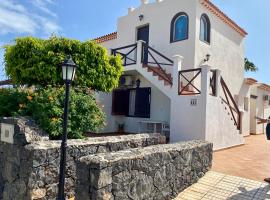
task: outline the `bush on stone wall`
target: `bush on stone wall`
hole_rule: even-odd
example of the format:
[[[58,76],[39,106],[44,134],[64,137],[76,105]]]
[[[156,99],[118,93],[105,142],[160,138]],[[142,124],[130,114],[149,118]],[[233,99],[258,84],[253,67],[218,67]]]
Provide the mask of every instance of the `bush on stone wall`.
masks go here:
[[[10,117],[16,115],[20,112],[20,110],[24,108],[27,102],[27,100],[28,92],[25,90],[16,89],[12,89],[0,88],[0,116],[3,117]]]
[[[59,139],[62,133],[63,114],[64,98],[64,88],[58,88],[48,87],[46,88],[41,88],[33,90],[27,89],[22,90],[18,89],[1,89],[0,94],[0,117],[15,116],[21,115],[22,116],[29,116],[33,118],[40,127],[50,135],[51,139]],[[70,95],[69,119],[68,130],[68,137],[74,139],[82,138],[84,133],[87,131],[95,132],[101,129],[105,124],[105,114],[97,103],[93,95],[85,89],[72,89]],[[8,106],[5,106],[7,102]]]

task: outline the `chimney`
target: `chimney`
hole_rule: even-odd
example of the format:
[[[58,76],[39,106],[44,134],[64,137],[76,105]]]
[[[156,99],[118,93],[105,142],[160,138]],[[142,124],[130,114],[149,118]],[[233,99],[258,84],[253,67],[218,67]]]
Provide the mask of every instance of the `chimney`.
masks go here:
[[[130,7],[129,9],[128,7],[128,14],[129,14],[135,10],[135,8],[134,7]]]
[[[141,4],[144,5],[144,4],[148,4],[149,1],[147,0],[141,0]]]

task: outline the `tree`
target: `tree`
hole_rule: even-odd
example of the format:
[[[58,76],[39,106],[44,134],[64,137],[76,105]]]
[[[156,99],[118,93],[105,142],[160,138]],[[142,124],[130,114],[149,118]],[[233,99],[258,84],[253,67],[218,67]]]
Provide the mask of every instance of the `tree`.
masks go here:
[[[5,67],[6,74],[11,78],[13,84],[18,85],[35,86],[32,92],[31,88],[18,89],[6,89],[0,90],[0,117],[21,115],[25,116],[29,116],[35,120],[39,126],[49,134],[52,139],[59,139],[62,133],[64,94],[64,88],[60,87],[63,83],[60,64],[63,62],[67,55],[71,55],[78,66],[74,83],[74,89],[71,90],[69,115],[68,134],[69,138],[82,138],[84,133],[88,131],[96,132],[105,126],[105,114],[102,109],[95,99],[92,90],[108,92],[117,87],[123,70],[122,62],[120,56],[109,56],[107,50],[92,41],[81,42],[77,40],[74,40],[53,36],[46,40],[32,37],[17,38],[14,44],[6,45],[4,57]]]
[[[258,71],[258,69],[255,65],[255,64],[250,61],[246,58],[245,59],[245,71],[249,71],[254,72]]]
[[[14,84],[23,85],[38,85],[45,86],[50,85],[54,86],[63,84],[61,76],[61,70],[60,65],[65,59],[66,55],[70,54],[78,66],[74,83],[74,85],[91,88],[91,89],[101,91],[108,92],[118,86],[119,79],[123,70],[121,59],[119,56],[109,56],[106,49],[91,41],[82,42],[75,40],[53,36],[46,40],[30,37],[16,38],[15,44],[7,45],[5,47],[4,61],[6,74],[11,78]]]

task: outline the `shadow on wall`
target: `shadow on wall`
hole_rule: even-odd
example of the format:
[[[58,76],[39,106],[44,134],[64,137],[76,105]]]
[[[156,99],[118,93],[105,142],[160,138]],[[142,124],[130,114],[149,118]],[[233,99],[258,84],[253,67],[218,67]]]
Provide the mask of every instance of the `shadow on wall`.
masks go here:
[[[257,188],[252,190],[247,190],[247,188],[243,187],[239,187],[238,190],[242,192],[239,193],[234,195],[227,199],[229,200],[244,199],[248,199],[261,200],[270,199],[270,195],[269,193],[270,189],[270,185],[265,185],[267,186]]]

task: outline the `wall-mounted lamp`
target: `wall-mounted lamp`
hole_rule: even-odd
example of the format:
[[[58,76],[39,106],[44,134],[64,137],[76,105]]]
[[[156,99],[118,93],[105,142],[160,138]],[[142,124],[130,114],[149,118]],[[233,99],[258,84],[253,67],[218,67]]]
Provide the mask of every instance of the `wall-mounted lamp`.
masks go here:
[[[204,62],[206,62],[210,60],[210,54],[207,54],[205,60],[204,58]]]
[[[142,14],[139,15],[139,20],[142,21],[144,19],[144,15]]]
[[[141,83],[140,79],[137,79],[136,82],[136,87],[139,88]]]

